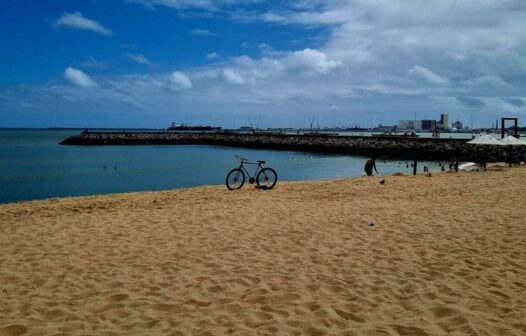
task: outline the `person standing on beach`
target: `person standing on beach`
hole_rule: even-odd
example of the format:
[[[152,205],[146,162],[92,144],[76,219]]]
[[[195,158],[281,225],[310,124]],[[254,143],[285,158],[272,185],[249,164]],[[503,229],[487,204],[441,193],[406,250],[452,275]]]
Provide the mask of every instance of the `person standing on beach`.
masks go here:
[[[364,168],[366,176],[372,176],[373,174],[373,167],[377,175],[378,173],[375,163],[375,159],[373,156],[373,158],[367,161]]]

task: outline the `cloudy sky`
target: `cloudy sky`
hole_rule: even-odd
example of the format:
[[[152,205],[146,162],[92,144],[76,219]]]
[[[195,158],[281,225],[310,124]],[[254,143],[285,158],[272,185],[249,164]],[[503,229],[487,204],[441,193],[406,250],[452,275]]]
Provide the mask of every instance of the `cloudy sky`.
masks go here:
[[[321,126],[346,125],[396,124],[401,119],[438,119],[440,113],[448,113],[451,119],[460,119],[469,125],[472,114],[475,127],[489,127],[501,116],[518,116],[523,126],[526,116],[526,0],[298,0],[289,2],[277,0],[174,0],[54,1],[0,0],[0,127],[167,127],[171,121],[237,127],[259,120],[262,127],[300,127],[315,118]]]

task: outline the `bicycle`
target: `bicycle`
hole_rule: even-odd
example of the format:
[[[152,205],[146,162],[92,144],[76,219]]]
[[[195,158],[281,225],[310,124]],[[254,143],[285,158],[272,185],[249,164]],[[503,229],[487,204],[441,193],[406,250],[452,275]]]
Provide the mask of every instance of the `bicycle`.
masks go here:
[[[245,182],[246,175],[248,175],[250,184],[256,183],[258,187],[264,190],[271,190],[275,185],[278,178],[275,170],[267,167],[265,168],[262,166],[267,162],[260,160],[254,162],[250,162],[246,159],[237,155],[235,155],[240,163],[239,167],[231,170],[227,175],[226,180],[226,185],[229,190],[236,190],[241,188]],[[257,165],[256,170],[252,176],[244,166],[246,164]]]

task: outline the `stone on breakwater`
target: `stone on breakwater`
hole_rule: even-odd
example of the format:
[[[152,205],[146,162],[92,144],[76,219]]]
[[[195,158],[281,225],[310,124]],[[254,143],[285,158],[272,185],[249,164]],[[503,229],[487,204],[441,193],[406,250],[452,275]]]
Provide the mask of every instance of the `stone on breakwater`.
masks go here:
[[[508,152],[511,156],[526,155],[526,146],[516,146],[509,148],[502,146],[469,145],[466,139],[450,139],[424,138],[345,136],[304,135],[264,134],[210,133],[149,132],[82,132],[81,134],[66,139],[60,144],[71,145],[132,145],[155,144],[201,144],[266,149],[303,151],[325,153],[333,153],[372,156],[394,159],[412,159],[416,151],[419,160],[453,160],[457,158],[462,161],[489,162],[503,161]]]

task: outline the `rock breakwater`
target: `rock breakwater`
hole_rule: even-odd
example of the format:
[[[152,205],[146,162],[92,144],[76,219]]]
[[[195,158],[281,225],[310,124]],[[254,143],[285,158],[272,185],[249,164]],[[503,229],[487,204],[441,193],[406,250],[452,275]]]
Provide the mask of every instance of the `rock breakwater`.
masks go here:
[[[393,159],[412,159],[416,153],[419,160],[454,160],[482,162],[493,162],[504,161],[507,155],[513,157],[526,155],[526,146],[507,147],[503,146],[469,145],[466,139],[426,138],[376,136],[378,137],[360,136],[295,135],[270,134],[206,133],[150,132],[85,132],[66,139],[60,144],[69,145],[132,145],[159,144],[182,145],[200,144],[263,149],[304,151],[308,152],[346,154],[368,156],[374,156]]]

